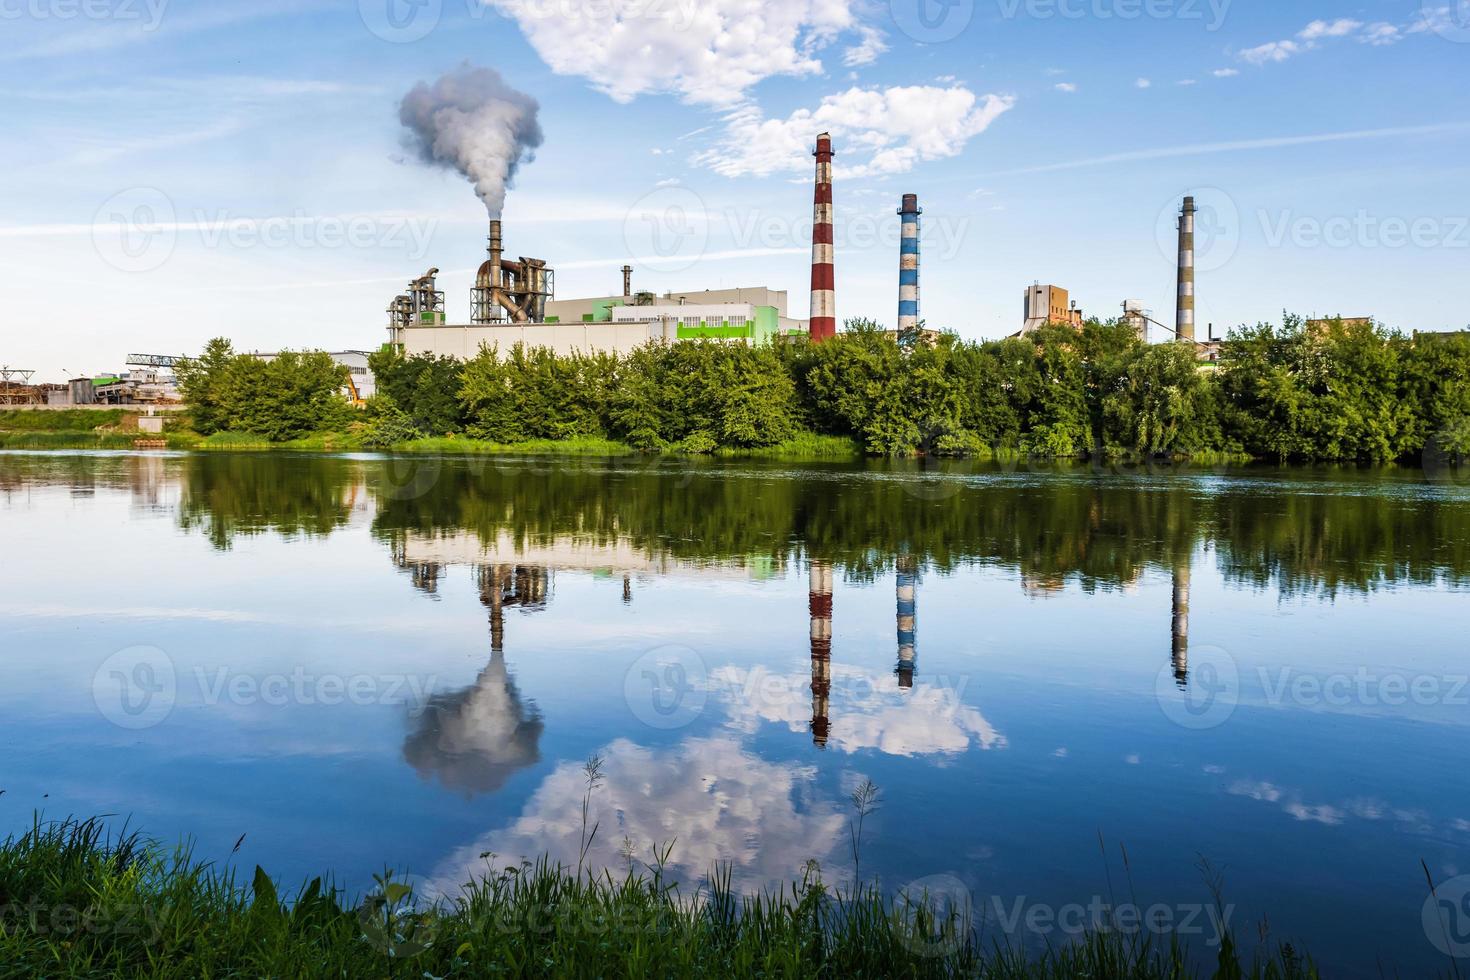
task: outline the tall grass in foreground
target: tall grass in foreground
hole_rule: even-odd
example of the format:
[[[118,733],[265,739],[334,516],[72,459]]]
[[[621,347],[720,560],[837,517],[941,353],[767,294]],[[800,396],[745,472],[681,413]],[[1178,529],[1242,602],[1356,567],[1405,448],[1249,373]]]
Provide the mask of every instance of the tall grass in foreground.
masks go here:
[[[684,897],[656,863],[643,873],[586,875],[545,862],[488,871],[457,900],[428,906],[416,902],[411,888],[385,873],[372,894],[356,903],[319,877],[284,899],[258,867],[248,888],[232,872],[195,861],[187,847],[169,851],[127,830],[112,837],[97,820],[42,823],[38,819],[27,833],[0,842],[0,974],[9,976],[120,977],[272,976],[403,977],[557,976],[620,977],[751,976],[1057,978],[1065,977],[1170,978],[1193,976],[1183,947],[1112,932],[1095,933],[1032,958],[998,944],[987,947],[952,909],[939,909],[919,895],[886,900],[873,889],[846,896],[827,890],[814,870],[780,890],[746,897],[735,892],[728,869],[716,872],[696,896]],[[1311,978],[1318,974],[1287,948],[1245,964],[1227,941],[1210,976],[1225,978]]]

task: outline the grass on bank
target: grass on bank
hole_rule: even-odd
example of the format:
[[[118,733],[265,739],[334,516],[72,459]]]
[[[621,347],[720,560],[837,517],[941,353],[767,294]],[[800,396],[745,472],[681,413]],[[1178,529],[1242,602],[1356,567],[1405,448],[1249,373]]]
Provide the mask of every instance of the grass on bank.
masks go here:
[[[137,411],[115,410],[27,411],[0,412],[0,449],[130,449],[138,438],[161,438],[137,432]],[[540,439],[512,444],[452,436],[415,439],[393,444],[386,452],[447,455],[554,455],[615,457],[642,454],[641,450],[618,440],[587,436],[556,440]],[[205,437],[190,429],[187,415],[167,416],[162,437],[170,450],[259,452],[276,450],[329,453],[366,451],[364,436],[360,431],[316,433],[297,439],[277,443],[248,432],[218,432]],[[711,455],[721,458],[804,460],[855,459],[862,455],[860,446],[851,438],[804,432],[777,445],[753,449],[717,449],[712,453],[688,453],[674,447],[667,455]]]
[[[646,873],[599,877],[546,863],[488,871],[457,900],[427,907],[415,902],[410,888],[386,873],[370,896],[353,902],[320,877],[285,897],[259,867],[246,887],[233,872],[195,861],[187,848],[168,850],[131,832],[111,837],[98,820],[43,823],[37,818],[31,830],[0,843],[0,974],[34,976],[191,978],[200,976],[343,977],[647,977],[734,976],[1060,978],[1064,977],[1169,978],[1200,976],[1293,980],[1318,976],[1313,965],[1285,946],[1247,960],[1227,939],[1204,974],[1191,971],[1184,947],[1117,931],[1096,932],[1028,958],[1012,948],[986,943],[955,916],[919,895],[885,901],[875,890],[844,897],[823,886],[814,873],[776,892],[745,898],[733,890],[728,872],[716,873],[693,901],[651,866]]]

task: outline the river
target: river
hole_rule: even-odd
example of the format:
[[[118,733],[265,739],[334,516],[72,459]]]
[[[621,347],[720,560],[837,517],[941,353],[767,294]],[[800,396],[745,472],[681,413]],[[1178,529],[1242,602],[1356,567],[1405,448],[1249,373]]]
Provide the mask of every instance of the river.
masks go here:
[[[222,454],[0,453],[1,830],[23,830],[34,816],[114,814],[166,842],[193,839],[197,856],[250,871],[258,863],[289,886],[324,871],[355,893],[387,866],[410,875],[424,893],[450,894],[472,873],[545,854],[575,865],[583,839],[583,796],[597,829],[588,860],[615,873],[656,860],[691,887],[720,862],[750,891],[816,872],[831,884],[921,888],[965,902],[985,936],[1038,947],[1131,905],[1205,954],[1223,913],[1244,943],[1293,941],[1339,976],[1449,969],[1443,946],[1470,953],[1470,935],[1425,928],[1426,866],[1452,904],[1470,893],[1470,793],[1461,765],[1470,749],[1470,479],[1408,470],[775,463]],[[854,858],[855,793],[877,787]],[[590,796],[583,764],[602,759]]]

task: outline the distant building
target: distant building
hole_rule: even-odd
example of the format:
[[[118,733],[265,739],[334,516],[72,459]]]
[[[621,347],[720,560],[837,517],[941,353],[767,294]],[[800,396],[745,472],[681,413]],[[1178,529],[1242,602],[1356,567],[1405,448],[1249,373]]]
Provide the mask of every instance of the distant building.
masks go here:
[[[506,351],[518,343],[566,354],[573,352],[627,354],[652,340],[669,341],[700,339],[757,344],[776,338],[806,336],[808,322],[788,316],[786,292],[760,287],[743,288],[666,293],[660,297],[646,291],[632,295],[546,301],[543,321],[477,323],[465,325],[398,323],[392,329],[391,338],[407,355],[429,354],[467,359],[474,357],[483,345]]]
[[[1309,333],[1315,333],[1323,331],[1340,321],[1344,327],[1355,328],[1372,327],[1376,322],[1374,317],[1331,317],[1308,319],[1306,323],[1306,328]]]
[[[1026,289],[1023,299],[1023,325],[1021,333],[1028,333],[1049,323],[1065,324],[1080,329],[1083,324],[1083,313],[1070,301],[1068,290],[1052,285],[1042,285],[1038,283]]]

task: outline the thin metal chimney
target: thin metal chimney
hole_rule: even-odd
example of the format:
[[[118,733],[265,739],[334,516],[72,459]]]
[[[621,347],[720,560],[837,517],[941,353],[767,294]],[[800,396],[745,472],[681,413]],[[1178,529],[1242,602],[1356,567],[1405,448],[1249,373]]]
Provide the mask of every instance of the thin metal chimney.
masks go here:
[[[901,240],[900,251],[898,328],[901,334],[917,329],[919,320],[919,223],[922,212],[916,194],[905,194],[902,198],[902,205],[897,213],[901,218]]]
[[[633,269],[630,265],[624,265],[621,270],[623,278],[623,290],[622,294],[625,298],[632,296],[631,285],[631,278]]]
[[[1196,208],[1194,196],[1185,197],[1178,222],[1179,244],[1177,311],[1176,322],[1176,335],[1179,340],[1195,341],[1195,222]]]
[[[832,144],[830,134],[822,133],[817,137],[813,229],[813,245],[809,336],[815,342],[835,336],[836,328],[832,177]]]

